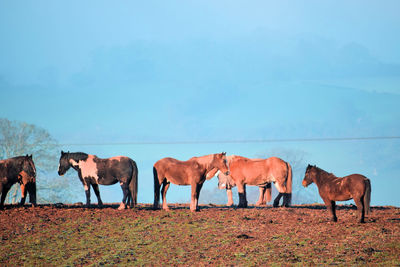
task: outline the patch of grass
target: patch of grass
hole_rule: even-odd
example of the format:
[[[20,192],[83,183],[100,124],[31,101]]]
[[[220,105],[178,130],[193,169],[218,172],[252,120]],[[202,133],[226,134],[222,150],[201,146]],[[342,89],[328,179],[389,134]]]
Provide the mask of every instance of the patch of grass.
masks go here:
[[[62,265],[66,266],[81,265],[237,265],[326,265],[330,264],[349,265],[377,264],[392,265],[399,264],[400,245],[397,222],[390,222],[385,225],[371,224],[360,225],[353,222],[330,223],[325,221],[321,224],[316,217],[313,222],[297,220],[300,213],[308,214],[308,210],[304,209],[291,211],[270,209],[218,210],[203,210],[199,213],[191,213],[186,209],[176,209],[169,212],[142,210],[119,212],[111,209],[93,210],[61,210],[55,218],[42,215],[32,222],[17,221],[12,231],[2,233],[5,238],[0,239],[0,266],[12,265],[47,266]],[[281,219],[282,213],[286,219]],[[268,223],[272,219],[274,223]]]

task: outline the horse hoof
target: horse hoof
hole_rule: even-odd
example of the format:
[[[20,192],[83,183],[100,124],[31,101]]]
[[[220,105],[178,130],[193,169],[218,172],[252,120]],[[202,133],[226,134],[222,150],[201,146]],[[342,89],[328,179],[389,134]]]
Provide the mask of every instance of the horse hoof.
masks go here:
[[[126,209],[125,203],[124,205],[122,202],[118,208],[118,210],[122,210]]]

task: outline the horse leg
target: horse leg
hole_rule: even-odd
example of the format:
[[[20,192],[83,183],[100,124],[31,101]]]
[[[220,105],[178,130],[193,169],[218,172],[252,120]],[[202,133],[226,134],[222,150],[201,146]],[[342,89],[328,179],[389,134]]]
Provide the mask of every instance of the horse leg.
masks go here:
[[[0,184],[0,187],[3,187],[1,188],[0,189],[2,189],[1,192],[0,209],[3,209],[4,208],[4,204],[7,194],[11,187],[11,186]]]
[[[125,203],[127,208],[133,207],[133,201],[131,195],[131,193],[130,188],[128,194],[126,201],[126,203]]]
[[[266,187],[259,187],[259,197],[256,203],[256,206],[259,206],[265,204],[267,203],[264,203],[264,196],[266,189]]]
[[[331,210],[333,218],[333,221],[336,222],[337,222],[336,209],[336,205],[335,201],[331,201]]]
[[[359,216],[359,221],[360,223],[364,223],[365,221],[364,222],[365,214],[365,209],[364,204],[363,197],[359,198],[354,198],[355,204],[356,204]]]
[[[327,208],[331,214],[332,218],[332,221],[337,222],[336,211],[335,212],[336,206],[335,201],[332,201],[327,199],[323,199],[325,204]]]
[[[227,204],[227,206],[233,206],[234,203],[233,202],[232,189],[226,189],[228,201]]]
[[[200,191],[203,185],[203,183],[199,184],[196,184],[195,188],[195,192],[194,199],[193,208],[191,203],[191,209],[192,213],[194,211],[199,211],[198,202],[200,194]],[[192,201],[193,199],[193,191],[192,193]]]
[[[168,182],[165,180],[164,179],[161,191],[162,197],[162,206],[164,210],[169,210],[166,200],[166,194],[168,189],[170,185],[170,182]]]
[[[128,184],[122,182],[120,183],[123,194],[123,196],[122,203],[121,201],[119,208],[118,206],[118,210],[122,210],[126,208],[126,204],[125,204],[129,194],[129,189]]]
[[[238,207],[241,208],[245,208],[247,207],[246,190],[245,186],[247,185],[238,183],[237,185],[239,198],[239,203]]]
[[[279,204],[280,200],[283,195],[283,193],[279,192],[279,193],[276,198],[275,198],[273,203],[273,207],[275,207],[275,208],[279,206]]]
[[[291,193],[283,193],[283,206],[286,207],[290,207],[291,199]]]
[[[20,185],[21,191],[21,199],[19,205],[19,206],[23,206],[25,203],[26,199],[27,189],[25,185],[23,184]]]
[[[100,196],[100,193],[98,184],[92,184],[92,187],[98,200],[98,206],[101,207],[103,206],[103,203]]]
[[[89,207],[90,205],[90,183],[84,183],[84,188],[86,196],[86,207]]]
[[[266,204],[271,201],[271,194],[272,192],[271,183],[269,183],[265,186],[264,197],[263,202]]]

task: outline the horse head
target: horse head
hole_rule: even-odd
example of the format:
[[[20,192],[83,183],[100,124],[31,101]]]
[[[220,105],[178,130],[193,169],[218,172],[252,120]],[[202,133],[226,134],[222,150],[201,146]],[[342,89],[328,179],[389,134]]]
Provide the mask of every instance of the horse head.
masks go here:
[[[229,175],[229,171],[227,163],[226,154],[226,152],[221,152],[223,153],[214,154],[213,159],[211,163],[211,166],[216,168],[226,175]]]
[[[69,160],[69,152],[67,152],[61,151],[61,154],[59,162],[58,174],[61,176],[65,174],[69,169],[71,166],[71,164]]]
[[[305,188],[306,187],[310,184],[313,183],[315,177],[317,173],[316,167],[315,165],[313,166],[309,164],[307,167],[305,174],[305,176],[302,182],[302,184]]]
[[[237,185],[235,183],[230,176],[225,174],[221,172],[220,171],[217,175],[218,179],[218,188],[221,189],[229,189]]]
[[[30,177],[30,179],[35,179],[36,175],[36,170],[35,166],[33,162],[32,155],[25,155],[27,156],[23,156],[21,164],[22,165],[20,170],[24,172],[25,172],[26,177]]]

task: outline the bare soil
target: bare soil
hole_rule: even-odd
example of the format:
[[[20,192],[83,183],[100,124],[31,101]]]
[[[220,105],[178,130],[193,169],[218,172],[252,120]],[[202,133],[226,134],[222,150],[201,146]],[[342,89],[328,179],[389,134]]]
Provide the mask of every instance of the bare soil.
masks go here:
[[[242,209],[211,205],[201,206],[201,212],[190,213],[188,205],[170,205],[171,211],[153,210],[149,205],[141,204],[138,208],[117,211],[118,204],[109,204],[102,208],[58,204],[20,207],[8,206],[0,212],[0,266],[27,266],[118,265],[306,265],[373,265],[377,264],[392,265],[400,265],[400,207],[372,207],[372,214],[368,215],[364,224],[358,223],[355,206],[338,206],[338,223],[331,222],[328,212],[323,205],[300,205],[289,208],[253,207]]]

